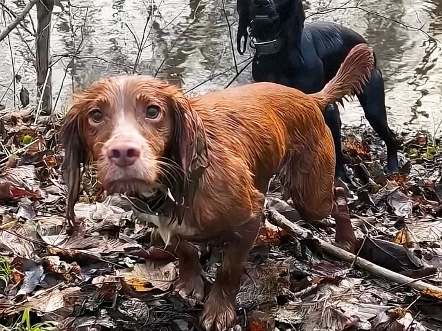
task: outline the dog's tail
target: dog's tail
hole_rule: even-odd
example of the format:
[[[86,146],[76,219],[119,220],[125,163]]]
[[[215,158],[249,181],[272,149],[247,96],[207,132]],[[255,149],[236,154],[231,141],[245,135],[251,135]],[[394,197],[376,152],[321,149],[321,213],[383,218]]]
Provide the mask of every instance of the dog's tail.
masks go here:
[[[310,95],[315,98],[321,108],[323,111],[328,104],[336,102],[341,102],[345,97],[354,95],[360,93],[365,85],[369,81],[374,65],[374,57],[370,47],[366,44],[358,44],[351,50],[340,67],[335,77],[327,83],[321,91]]]

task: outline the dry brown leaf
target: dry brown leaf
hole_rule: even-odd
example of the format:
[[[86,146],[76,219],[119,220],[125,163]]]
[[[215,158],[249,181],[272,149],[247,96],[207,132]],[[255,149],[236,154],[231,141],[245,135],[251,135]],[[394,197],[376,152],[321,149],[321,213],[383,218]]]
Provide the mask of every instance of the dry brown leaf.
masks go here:
[[[406,222],[408,229],[413,232],[414,237],[417,242],[429,242],[427,243],[437,242],[441,243],[442,237],[442,220],[435,220],[421,219],[416,221],[410,221]]]
[[[400,308],[395,308],[380,313],[375,319],[371,321],[373,331],[402,331],[409,330],[422,331],[426,330],[422,325],[413,318],[411,314],[404,309]]]
[[[155,261],[148,261],[144,264],[135,264],[133,268],[128,268],[117,272],[117,276],[123,276],[125,283],[130,286],[136,291],[150,291],[156,289],[163,291],[167,291],[171,287],[172,283],[176,278],[176,269],[175,264],[171,262],[166,264]]]
[[[396,173],[392,174],[391,173],[388,177],[387,175],[388,180],[393,181],[399,186],[403,189],[407,189],[408,188],[408,184],[409,178],[407,174],[403,174]]]
[[[54,289],[44,290],[36,292],[33,296],[28,298],[28,301],[25,306],[42,313],[48,313],[53,312],[59,309],[64,308],[65,305],[63,292],[56,288]]]
[[[37,219],[37,232],[43,241],[49,245],[57,246],[61,246],[68,238],[67,234],[61,232],[64,230],[65,222],[65,218],[63,217],[54,215],[50,217],[42,217]]]
[[[31,239],[36,239],[34,228],[26,224],[16,223],[6,231],[0,231],[0,248],[7,249],[5,250],[12,252],[16,256],[32,259],[35,255],[35,248],[34,244]]]
[[[50,168],[55,168],[58,164],[57,160],[55,156],[56,155],[46,155],[48,156],[44,156],[43,160],[46,166]]]
[[[399,231],[396,235],[394,239],[394,243],[401,245],[405,245],[409,242],[408,237],[408,233],[410,232],[406,229],[408,228],[403,228],[403,229]]]
[[[429,289],[426,289],[422,291],[422,294],[430,296],[436,298],[440,300],[442,300],[442,293],[440,292],[436,292]]]
[[[272,224],[266,220],[265,221],[265,225],[260,228],[258,236],[256,242],[257,245],[277,245],[280,243],[282,236],[283,238],[286,234],[287,236],[287,231],[280,228]]]
[[[346,139],[344,143],[344,149],[348,151],[352,154],[357,155],[365,159],[370,159],[370,156],[368,151],[366,147],[360,142],[356,140],[352,139]]]
[[[387,199],[388,202],[391,206],[393,210],[396,215],[401,217],[408,218],[412,215],[412,208],[413,206],[411,201],[408,196],[399,190],[396,190],[390,194]]]

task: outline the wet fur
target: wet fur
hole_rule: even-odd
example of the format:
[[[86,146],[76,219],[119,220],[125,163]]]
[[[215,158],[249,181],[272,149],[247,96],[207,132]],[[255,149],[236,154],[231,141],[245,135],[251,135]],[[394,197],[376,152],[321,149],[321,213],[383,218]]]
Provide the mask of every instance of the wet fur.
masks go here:
[[[333,178],[335,161],[333,140],[322,115],[325,105],[358,92],[369,78],[374,61],[370,49],[364,44],[352,50],[335,79],[329,82],[322,91],[312,95],[307,95],[297,90],[273,83],[256,83],[205,94],[194,98],[186,98],[179,89],[156,79],[142,76],[115,77],[101,80],[77,96],[66,118],[61,136],[65,154],[64,168],[69,191],[67,217],[73,219],[73,205],[78,200],[81,163],[91,160],[97,163],[99,179],[107,181],[106,172],[116,171],[105,157],[104,147],[112,136],[118,109],[123,108],[129,124],[132,98],[145,99],[146,105],[153,100],[161,106],[164,112],[163,122],[152,125],[138,121],[131,121],[130,125],[141,134],[148,149],[140,158],[138,167],[131,170],[146,176],[146,183],[169,186],[179,204],[160,204],[160,225],[169,232],[171,249],[179,259],[180,271],[174,290],[190,301],[199,302],[205,296],[197,250],[188,242],[203,243],[212,242],[223,247],[223,261],[217,272],[215,283],[206,298],[201,319],[203,326],[208,330],[224,331],[235,323],[235,298],[239,288],[242,271],[263,219],[264,200],[270,178],[279,171],[287,195],[292,197],[295,205],[303,218],[309,221],[321,219],[329,215],[333,207]],[[103,125],[95,128],[88,123],[88,112],[96,106],[106,110],[107,118]],[[341,224],[337,221],[337,238],[344,246],[355,239],[350,223]],[[145,189],[141,184],[109,188],[116,191]],[[165,169],[174,170],[172,177],[165,178]]]
[[[190,103],[178,89],[163,82],[152,80],[152,86],[148,87],[161,91],[166,94],[168,106],[173,110],[173,121],[181,124],[174,127],[173,139],[167,148],[168,157],[162,167],[171,168],[176,164],[179,170],[173,171],[174,185],[170,187],[175,198],[179,201],[184,201],[188,202],[187,206],[181,204],[170,208],[174,218],[181,220],[185,211],[189,210],[188,205],[192,204],[191,200],[193,196],[192,192],[196,189],[201,172],[207,165],[207,148],[204,130],[200,130],[201,120],[191,108]],[[65,181],[68,185],[68,197],[67,216],[71,223],[75,221],[72,202],[77,201],[80,193],[80,166],[93,161],[103,173],[107,173],[107,164],[103,155],[99,153],[101,139],[100,135],[96,135],[97,142],[85,141],[85,133],[89,131],[91,137],[95,135],[88,127],[84,117],[85,111],[101,105],[116,97],[118,92],[112,88],[112,78],[96,82],[87,91],[74,96],[74,102],[66,118],[61,133],[61,140],[65,148],[65,156],[62,168]],[[120,188],[126,192],[137,192],[140,186],[136,183],[127,183],[126,187]],[[139,168],[141,172],[151,170],[146,168]],[[139,84],[138,78],[130,83]],[[165,169],[156,169],[160,172]],[[106,131],[103,136],[110,133]],[[106,180],[105,176],[102,180]]]

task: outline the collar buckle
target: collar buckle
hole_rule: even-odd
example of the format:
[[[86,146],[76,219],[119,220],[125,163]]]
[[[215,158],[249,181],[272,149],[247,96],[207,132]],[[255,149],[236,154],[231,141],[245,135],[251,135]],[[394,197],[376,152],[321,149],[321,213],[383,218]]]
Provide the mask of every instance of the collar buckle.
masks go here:
[[[269,55],[274,54],[280,51],[281,47],[282,41],[280,37],[279,37],[269,41],[256,41],[256,39],[252,40],[251,43],[253,43],[253,47],[256,51],[258,55]]]

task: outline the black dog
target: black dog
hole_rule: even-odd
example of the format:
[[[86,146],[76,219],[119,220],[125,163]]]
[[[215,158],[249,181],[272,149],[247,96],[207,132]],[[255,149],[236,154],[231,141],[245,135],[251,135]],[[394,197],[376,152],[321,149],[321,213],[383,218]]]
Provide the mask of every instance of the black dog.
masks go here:
[[[244,53],[249,33],[252,40],[251,44],[255,49],[255,53],[252,66],[252,73],[254,81],[268,81],[296,88],[308,94],[320,91],[336,74],[341,64],[354,46],[361,43],[368,43],[363,37],[354,31],[337,24],[329,22],[304,23],[305,15],[302,0],[237,0],[237,9],[239,16],[239,23],[237,35],[237,49],[240,54]],[[397,144],[393,133],[388,125],[385,104],[384,83],[381,72],[375,65],[371,78],[361,94],[357,96],[367,119],[375,131],[386,143],[388,159],[386,168],[391,172],[398,172]],[[347,181],[341,145],[341,123],[339,111],[336,104],[330,104],[327,109],[325,116],[325,120],[332,133],[335,144],[336,154],[336,177]]]

